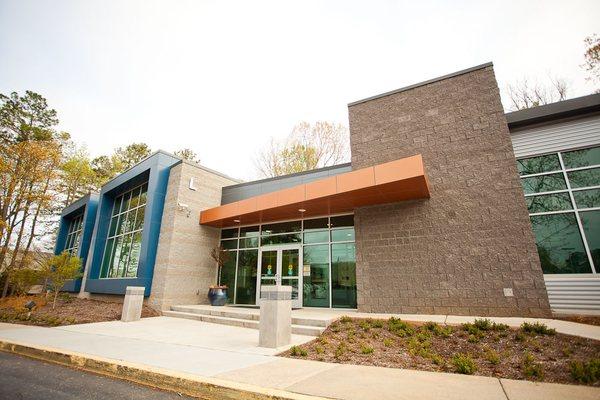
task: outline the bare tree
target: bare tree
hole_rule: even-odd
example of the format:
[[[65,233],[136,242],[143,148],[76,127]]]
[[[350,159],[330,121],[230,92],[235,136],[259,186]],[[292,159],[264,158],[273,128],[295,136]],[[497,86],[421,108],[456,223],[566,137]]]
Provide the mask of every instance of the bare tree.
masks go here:
[[[550,84],[540,84],[539,82],[531,83],[525,78],[513,84],[508,84],[507,91],[510,102],[510,109],[513,111],[535,107],[567,99],[568,85],[564,79],[556,78],[549,78]]]
[[[271,140],[269,144],[256,156],[254,161],[259,174],[265,177],[271,177],[310,170],[326,166],[335,165],[348,160],[349,152],[349,136],[348,129],[343,125],[325,121],[319,121],[313,124],[302,122],[296,125],[288,137],[282,141]]]
[[[582,66],[589,74],[589,75],[586,79],[593,82],[600,82],[600,38],[596,34],[587,37],[583,40],[586,46],[586,49],[584,54],[585,62]],[[600,88],[596,90],[596,94],[600,92]]]

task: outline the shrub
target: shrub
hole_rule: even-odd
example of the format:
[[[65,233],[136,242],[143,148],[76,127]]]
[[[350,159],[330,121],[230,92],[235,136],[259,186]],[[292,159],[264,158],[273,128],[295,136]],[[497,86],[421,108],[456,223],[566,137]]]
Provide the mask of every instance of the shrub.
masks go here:
[[[340,322],[344,323],[348,323],[352,322],[352,318],[348,316],[343,316],[340,318]]]
[[[372,323],[372,327],[375,328],[383,328],[384,324],[385,323],[381,320],[373,320]]]
[[[597,383],[600,379],[600,358],[594,358],[587,362],[575,361],[570,362],[570,370],[571,376],[575,381],[588,384],[592,384]]]
[[[484,334],[483,333],[478,327],[471,323],[464,323],[466,324],[462,324],[462,329],[468,333],[469,334],[478,337],[478,338],[483,336]]]
[[[410,336],[414,333],[414,329],[410,325],[398,318],[391,317],[388,321],[388,330],[393,333],[401,337]]]
[[[325,346],[329,344],[329,342],[326,337],[322,336],[320,337],[318,338],[320,339],[318,339],[321,344]]]
[[[473,325],[482,331],[487,331],[492,329],[493,324],[491,320],[489,319],[475,319],[473,323]]]
[[[324,348],[320,346],[316,345],[318,346],[315,346],[315,350],[317,354],[323,354],[324,352]]]
[[[307,355],[307,351],[302,348],[298,346],[292,346],[290,355],[291,354],[293,356],[297,356],[306,357]]]
[[[334,354],[336,358],[338,358],[342,356],[346,351],[346,347],[344,343],[340,343],[337,347]]]
[[[468,341],[470,343],[478,343],[480,340],[478,336],[471,334],[470,336],[469,334]]]
[[[361,320],[359,323],[359,327],[365,331],[365,332],[370,330],[371,328],[371,324],[369,320]]]
[[[523,360],[522,369],[524,376],[529,379],[542,380],[544,375],[543,369],[541,364],[535,362],[534,358],[529,352],[525,352]]]
[[[458,353],[453,356],[452,361],[454,368],[455,372],[462,374],[471,375],[478,370],[475,363],[471,356],[467,354]]]
[[[493,365],[497,365],[500,361],[500,357],[498,353],[493,349],[491,348],[487,348],[485,354],[485,359]]]
[[[571,348],[568,346],[564,346],[562,349],[562,353],[565,357],[569,357],[572,353],[573,352]]]
[[[538,322],[532,323],[525,322],[520,327],[521,331],[528,334],[541,335],[553,335],[556,333],[555,329],[549,328],[543,323]]]
[[[394,343],[394,341],[388,338],[385,338],[383,341],[384,346],[387,347],[391,347]]]
[[[430,358],[435,365],[441,366],[445,365],[445,360],[443,357],[436,353],[432,353],[430,356]]]
[[[453,329],[449,326],[443,327],[438,324],[434,322],[427,322],[424,326],[423,324],[423,329],[432,333],[437,336],[444,337],[449,337],[452,333]]]
[[[362,345],[361,348],[361,353],[366,355],[368,354],[372,354],[374,351],[373,347],[368,346],[366,345]]]
[[[18,268],[10,272],[9,275],[10,282],[12,283],[14,288],[17,295],[22,295],[26,293],[32,285],[39,283],[41,279],[41,271],[30,268]]]
[[[515,340],[521,342],[525,342],[527,339],[526,335],[523,333],[519,331],[520,332],[517,332],[515,336]]]

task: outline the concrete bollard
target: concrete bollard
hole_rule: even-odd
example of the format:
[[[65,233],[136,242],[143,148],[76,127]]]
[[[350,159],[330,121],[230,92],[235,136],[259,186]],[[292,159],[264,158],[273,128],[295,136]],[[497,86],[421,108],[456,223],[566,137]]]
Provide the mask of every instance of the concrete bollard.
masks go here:
[[[140,320],[142,311],[145,287],[128,286],[126,289],[126,294],[124,299],[122,312],[121,321],[125,322],[129,322],[136,321]]]
[[[261,286],[260,309],[259,334],[259,347],[275,348],[287,345],[291,343],[291,324],[292,320],[291,313],[292,307],[291,294],[292,286]]]

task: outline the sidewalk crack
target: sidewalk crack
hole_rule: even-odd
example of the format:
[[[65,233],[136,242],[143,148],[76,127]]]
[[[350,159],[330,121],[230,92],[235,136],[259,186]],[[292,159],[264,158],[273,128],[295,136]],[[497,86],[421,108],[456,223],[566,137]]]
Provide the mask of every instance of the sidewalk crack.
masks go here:
[[[498,379],[499,383],[507,400],[510,400],[505,388],[503,385],[502,381],[499,377]]]

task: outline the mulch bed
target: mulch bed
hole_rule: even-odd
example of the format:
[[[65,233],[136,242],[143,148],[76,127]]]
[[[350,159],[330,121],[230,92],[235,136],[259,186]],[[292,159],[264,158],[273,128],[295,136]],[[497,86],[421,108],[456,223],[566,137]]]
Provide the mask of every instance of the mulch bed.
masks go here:
[[[118,303],[72,297],[67,295],[61,295],[57,301],[56,308],[52,310],[52,302],[50,298],[47,299],[43,296],[26,296],[6,298],[0,301],[0,322],[4,322],[43,326],[56,326],[107,321],[119,320],[121,316],[122,304]],[[157,316],[161,314],[145,304],[142,311],[142,317],[149,317]],[[37,305],[32,311],[30,316],[24,305],[31,300],[35,301]]]
[[[465,324],[461,326],[445,326],[432,323],[424,324],[409,323],[397,320],[356,319],[342,316],[342,319],[330,325],[322,335],[315,340],[300,346],[295,346],[280,355],[288,357],[338,363],[353,364],[443,372],[452,372],[513,379],[524,379],[548,382],[584,384],[600,386],[600,341],[561,334],[539,327],[532,329],[538,332],[527,332],[527,328],[513,329],[501,324],[496,325],[487,320],[479,320],[474,324]],[[586,368],[582,378],[581,366]]]

